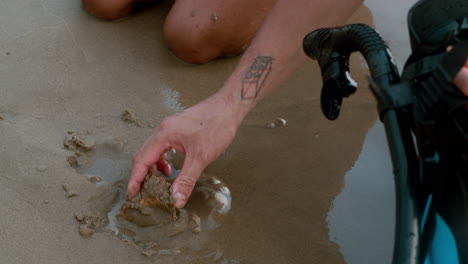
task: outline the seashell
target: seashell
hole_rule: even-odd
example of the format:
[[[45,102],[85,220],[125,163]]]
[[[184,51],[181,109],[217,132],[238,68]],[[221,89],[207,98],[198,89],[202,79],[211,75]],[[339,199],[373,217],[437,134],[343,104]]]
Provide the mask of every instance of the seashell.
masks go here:
[[[275,125],[278,126],[286,126],[287,122],[284,118],[277,118],[274,122]]]

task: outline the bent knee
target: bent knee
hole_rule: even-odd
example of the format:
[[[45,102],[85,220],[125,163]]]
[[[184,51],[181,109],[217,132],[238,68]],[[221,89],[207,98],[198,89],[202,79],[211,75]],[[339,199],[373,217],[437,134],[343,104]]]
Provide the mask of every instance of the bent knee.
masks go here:
[[[239,41],[230,41],[231,38],[227,32],[223,32],[212,25],[209,25],[211,21],[205,25],[201,24],[191,23],[187,20],[182,21],[168,18],[164,25],[164,38],[170,50],[180,59],[186,62],[194,64],[202,64],[207,63],[219,57],[229,55],[237,55],[242,53],[246,45],[242,46],[235,43]]]
[[[109,20],[114,20],[126,16],[129,12],[131,8],[132,0],[121,0],[117,1],[101,0],[82,0],[82,3],[85,10],[94,16],[104,19]]]
[[[195,64],[203,64],[211,61],[220,56],[220,49],[218,48],[209,41],[208,36],[191,31],[196,29],[191,29],[184,25],[169,23],[166,22],[164,26],[164,38],[169,49],[180,59],[188,63]]]

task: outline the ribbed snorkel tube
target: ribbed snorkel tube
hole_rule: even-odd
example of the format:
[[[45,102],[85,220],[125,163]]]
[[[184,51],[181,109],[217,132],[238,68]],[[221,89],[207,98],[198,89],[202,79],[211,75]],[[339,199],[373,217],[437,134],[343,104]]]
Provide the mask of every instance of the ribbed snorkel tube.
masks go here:
[[[310,33],[304,38],[303,47],[306,54],[310,57],[318,61],[321,69],[324,86],[322,90],[322,94],[329,88],[325,87],[332,81],[339,84],[332,87],[334,89],[342,89],[338,94],[347,97],[347,91],[351,91],[346,80],[340,79],[344,71],[349,71],[348,66],[349,57],[351,53],[357,51],[361,52],[368,64],[371,75],[370,86],[379,103],[380,118],[385,125],[388,142],[392,158],[395,179],[396,199],[396,220],[393,263],[409,263],[414,264],[418,263],[419,217],[419,212],[414,191],[411,187],[412,177],[418,176],[410,174],[415,170],[410,163],[413,159],[414,147],[407,115],[401,109],[394,107],[387,107],[392,105],[392,92],[391,85],[399,82],[399,74],[388,48],[378,33],[367,25],[355,24],[337,28],[320,29]],[[332,115],[332,120],[337,117]]]

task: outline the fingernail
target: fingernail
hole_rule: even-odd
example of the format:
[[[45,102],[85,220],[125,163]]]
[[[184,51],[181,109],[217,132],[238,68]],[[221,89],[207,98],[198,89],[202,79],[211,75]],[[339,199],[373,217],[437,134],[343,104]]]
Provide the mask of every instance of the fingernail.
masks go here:
[[[184,207],[185,205],[186,200],[186,196],[179,192],[176,192],[174,195],[175,200],[176,198],[175,207],[180,208]]]
[[[127,193],[126,194],[127,198],[131,198],[134,196],[135,190],[134,192],[135,188],[134,184],[130,184],[127,189]]]
[[[126,200],[128,200],[132,198],[132,196],[130,190],[127,190],[126,196]]]

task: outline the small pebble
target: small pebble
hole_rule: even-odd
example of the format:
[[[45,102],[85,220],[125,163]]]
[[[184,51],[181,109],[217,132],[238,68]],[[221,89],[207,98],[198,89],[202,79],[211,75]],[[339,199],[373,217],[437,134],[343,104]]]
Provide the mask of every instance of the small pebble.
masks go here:
[[[96,176],[89,176],[88,179],[90,182],[95,183],[100,182],[102,179],[100,177]]]
[[[84,214],[80,214],[82,213],[75,215],[75,219],[80,222],[82,222],[85,218]]]
[[[210,178],[212,183],[215,184],[220,184],[221,182],[221,181],[215,178]]]
[[[49,202],[49,200],[44,200],[44,204],[48,204]]]
[[[176,154],[176,150],[173,148],[170,149],[171,154],[175,155]]]
[[[92,236],[90,235],[94,234],[94,230],[90,228],[86,225],[85,224],[81,224],[79,227],[79,231],[80,235],[85,236]]]
[[[42,172],[46,171],[47,169],[48,168],[44,165],[39,165],[36,169],[37,171]]]
[[[275,125],[278,126],[286,126],[287,122],[284,118],[277,118],[274,122]]]
[[[65,196],[67,198],[69,198],[80,195],[77,193],[79,192],[73,191],[75,190],[71,190],[67,192]]]
[[[67,184],[63,184],[62,187],[66,192],[67,190],[67,192],[71,190],[70,186]]]

